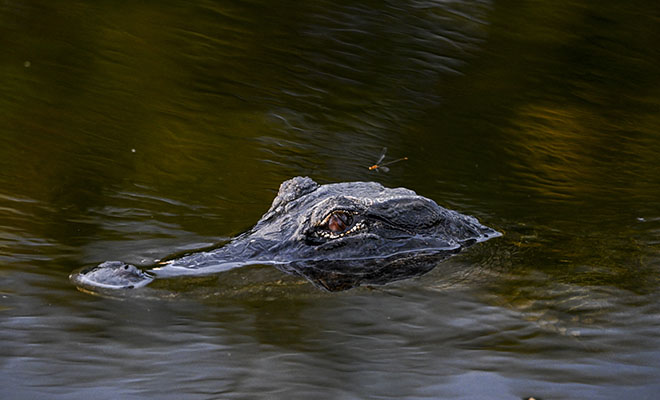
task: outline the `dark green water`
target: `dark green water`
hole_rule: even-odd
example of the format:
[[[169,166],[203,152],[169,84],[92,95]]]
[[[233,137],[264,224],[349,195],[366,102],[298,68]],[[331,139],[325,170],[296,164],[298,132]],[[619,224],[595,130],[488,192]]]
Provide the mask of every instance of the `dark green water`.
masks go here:
[[[657,1],[534,1],[284,2],[252,1],[136,2],[16,1],[0,2],[0,381],[0,398],[192,399],[372,399],[518,399],[529,395],[546,399],[655,399],[660,389],[660,21]],[[115,299],[78,292],[66,278],[77,267],[117,259],[143,265],[174,252],[211,245],[248,229],[267,210],[281,180],[304,174],[322,183],[371,179],[392,187],[404,186],[505,232],[504,237],[478,245],[421,277],[381,287],[326,294],[300,279],[263,266],[245,267],[207,278],[166,280]],[[392,158],[409,156],[386,174],[367,170],[386,145]]]

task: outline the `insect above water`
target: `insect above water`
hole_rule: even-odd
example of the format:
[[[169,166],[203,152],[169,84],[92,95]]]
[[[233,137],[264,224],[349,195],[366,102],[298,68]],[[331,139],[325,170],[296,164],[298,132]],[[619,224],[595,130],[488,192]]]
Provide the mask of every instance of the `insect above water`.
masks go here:
[[[373,165],[367,168],[370,170],[380,171],[387,172],[390,170],[387,166],[400,161],[408,160],[408,157],[404,157],[391,161],[381,164],[385,157],[387,151],[387,147],[384,147],[380,156],[377,162]]]

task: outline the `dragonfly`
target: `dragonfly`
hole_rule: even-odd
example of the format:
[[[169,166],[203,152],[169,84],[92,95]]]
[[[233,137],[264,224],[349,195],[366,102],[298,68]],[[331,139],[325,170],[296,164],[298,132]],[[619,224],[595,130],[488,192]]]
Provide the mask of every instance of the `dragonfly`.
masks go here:
[[[371,171],[376,170],[374,171],[379,171],[388,172],[389,170],[390,169],[386,166],[397,162],[402,161],[408,160],[408,157],[404,157],[391,161],[384,163],[382,163],[386,155],[387,151],[387,147],[384,147],[378,160],[375,164],[367,168]]]

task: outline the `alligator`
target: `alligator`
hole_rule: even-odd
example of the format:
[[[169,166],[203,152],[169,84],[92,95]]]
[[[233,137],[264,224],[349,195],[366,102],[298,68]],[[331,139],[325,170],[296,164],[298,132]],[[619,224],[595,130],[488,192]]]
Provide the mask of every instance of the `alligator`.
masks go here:
[[[92,289],[125,289],[145,286],[157,278],[216,273],[251,264],[270,264],[287,273],[302,276],[318,287],[330,291],[343,290],[362,285],[379,285],[423,274],[431,270],[441,261],[476,243],[500,236],[500,232],[479,223],[476,218],[443,208],[433,201],[405,188],[387,188],[376,182],[351,182],[320,185],[308,177],[295,177],[282,183],[272,205],[253,228],[218,248],[186,254],[162,261],[145,270],[120,261],[109,261],[72,273],[70,278],[77,287]]]

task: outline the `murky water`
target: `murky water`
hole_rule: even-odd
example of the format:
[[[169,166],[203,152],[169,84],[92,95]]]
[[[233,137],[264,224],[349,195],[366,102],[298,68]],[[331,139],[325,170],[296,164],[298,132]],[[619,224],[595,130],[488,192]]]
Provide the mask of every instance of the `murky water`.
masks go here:
[[[286,4],[261,1],[123,3],[14,1],[0,3],[0,329],[0,398],[196,399],[217,398],[416,399],[425,398],[514,399],[531,396],[547,399],[654,399],[660,391],[660,66],[660,11],[655,1],[614,2],[400,1],[382,2],[316,1]],[[269,206],[281,180],[305,174],[322,183],[371,179],[392,187],[404,186],[503,231],[505,236],[476,246],[421,277],[384,286],[329,294],[267,266],[246,267],[209,277],[165,280],[137,291],[102,297],[80,292],[66,279],[74,268],[116,259],[143,265],[169,254],[219,243],[251,227]],[[368,170],[386,145],[390,158],[409,157],[384,174]]]

